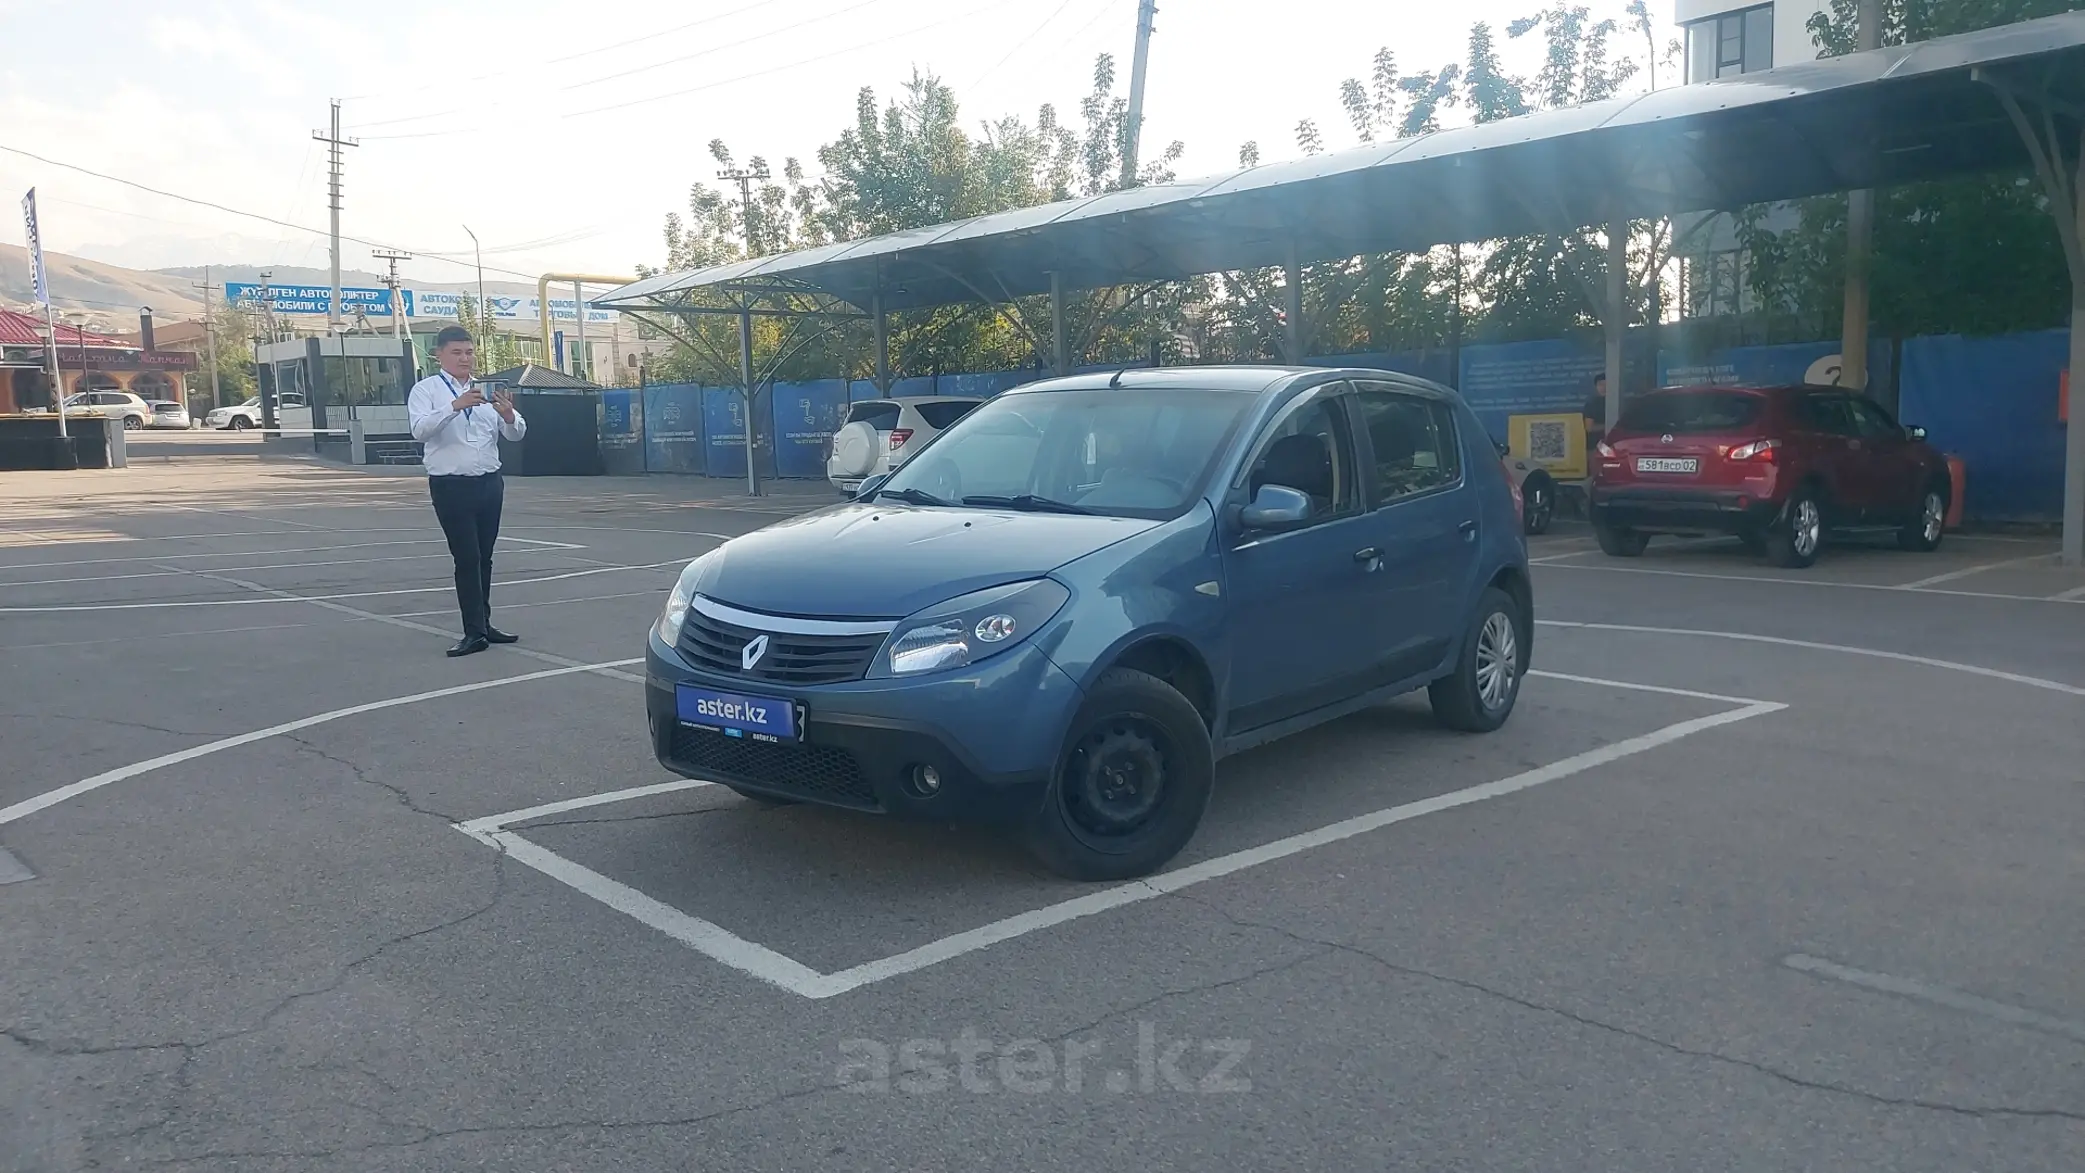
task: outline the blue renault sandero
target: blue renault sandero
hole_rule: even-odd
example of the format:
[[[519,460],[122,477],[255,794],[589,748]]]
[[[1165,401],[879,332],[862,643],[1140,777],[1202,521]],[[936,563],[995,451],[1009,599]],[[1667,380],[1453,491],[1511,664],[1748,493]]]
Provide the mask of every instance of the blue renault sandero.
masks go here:
[[[896,471],[862,483],[853,500],[732,539],[686,566],[647,642],[647,707],[656,757],[668,768],[766,802],[813,802],[885,815],[989,823],[1012,829],[1051,871],[1080,880],[1126,879],[1158,870],[1190,841],[1210,799],[1216,760],[1425,687],[1437,719],[1454,729],[1488,733],[1508,720],[1530,662],[1533,604],[1517,487],[1480,422],[1452,390],[1377,370],[1237,366],[1143,370],[1042,381],[1000,394],[952,425]]]

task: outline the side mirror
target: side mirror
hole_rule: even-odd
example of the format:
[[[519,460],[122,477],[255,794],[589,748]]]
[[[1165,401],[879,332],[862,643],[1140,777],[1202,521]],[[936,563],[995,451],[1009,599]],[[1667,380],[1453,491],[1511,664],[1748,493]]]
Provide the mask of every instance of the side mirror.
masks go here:
[[[867,478],[858,485],[852,496],[854,500],[865,500],[871,498],[889,478],[891,474],[885,473],[875,475]]]
[[[1312,510],[1310,498],[1299,490],[1279,485],[1263,485],[1250,504],[1240,512],[1240,522],[1250,530],[1276,531],[1295,527],[1308,521]]]
[[[1918,441],[1924,441],[1927,437],[1927,431],[1923,426],[1912,425],[1905,429],[1907,435],[1911,440]]]

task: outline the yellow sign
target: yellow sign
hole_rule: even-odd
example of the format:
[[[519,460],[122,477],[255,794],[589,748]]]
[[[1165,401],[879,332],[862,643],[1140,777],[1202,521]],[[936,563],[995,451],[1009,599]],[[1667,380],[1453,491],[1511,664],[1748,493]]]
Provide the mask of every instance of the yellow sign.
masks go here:
[[[1543,468],[1559,481],[1584,479],[1588,474],[1585,420],[1578,412],[1534,415],[1516,415],[1509,417],[1509,449],[1512,456]]]

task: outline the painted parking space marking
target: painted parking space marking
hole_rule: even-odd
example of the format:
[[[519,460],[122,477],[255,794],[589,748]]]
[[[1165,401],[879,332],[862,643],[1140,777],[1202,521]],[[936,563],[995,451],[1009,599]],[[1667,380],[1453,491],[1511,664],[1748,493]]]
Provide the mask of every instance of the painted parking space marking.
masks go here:
[[[295,595],[284,592],[267,596],[220,599],[58,605],[46,606],[0,607],[0,613],[44,614],[136,610],[162,610],[172,607],[236,606],[275,602],[316,602],[450,592],[455,589],[452,584],[425,587],[337,593],[322,595]],[[622,571],[638,571],[681,566],[692,559],[692,555],[648,564],[613,565],[538,577],[495,582],[495,590]],[[201,572],[183,569],[180,573],[201,575]]]
[[[1997,569],[2050,561],[2057,556],[2052,553],[2038,553],[2031,555],[1976,565],[1938,574],[1900,585],[1897,589],[1908,590],[1920,590],[1944,583],[1956,581]]]
[[[886,957],[834,972],[820,971],[561,856],[508,827],[552,814],[711,785],[699,780],[672,782],[571,799],[453,824],[462,833],[721,964],[801,997],[819,1001],[933,966],[1052,927],[1158,897],[1417,818],[1510,795],[1573,776],[1707,731],[1784,710],[1782,703],[1599,678],[1533,671],[1528,675],[1575,683],[1670,695],[1736,705],[1722,712],[1685,720],[1497,780],[1338,821],[1320,828],[1021,913]]]
[[[1798,953],[1782,958],[1782,964],[1787,968],[1819,977],[1966,1012],[2034,1030],[2059,1035],[2085,1043],[2085,1023],[2067,1020],[1948,988],[1897,976],[1858,969],[1820,958]]]
[[[1755,574],[1721,573],[1606,565],[1595,563],[1551,562],[1546,564],[1551,569],[1629,574],[1778,585],[1875,591],[1902,595],[1911,593],[2015,602],[2026,601],[2070,602],[2085,601],[2085,588],[2045,598],[2033,595],[1927,588],[1912,592],[1901,586]]]

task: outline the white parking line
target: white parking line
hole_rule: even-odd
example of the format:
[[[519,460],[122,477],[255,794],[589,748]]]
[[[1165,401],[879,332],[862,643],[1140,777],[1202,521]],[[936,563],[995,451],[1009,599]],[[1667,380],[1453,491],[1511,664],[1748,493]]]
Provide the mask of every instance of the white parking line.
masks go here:
[[[6,825],[79,796],[118,782],[170,766],[284,734],[366,713],[535,680],[552,678],[584,672],[602,672],[643,662],[636,658],[588,664],[578,664],[443,688],[354,705],[201,744],[108,771],[35,796],[0,809],[0,825]]]
[[[1803,954],[1792,954],[1782,959],[1783,965],[1796,971],[1971,1013],[2031,1029],[2060,1035],[2085,1043],[2085,1023],[2066,1020],[1970,994],[1901,977],[1861,970]]]
[[[371,558],[367,557],[303,562],[273,563],[215,567],[210,568],[222,572],[294,570],[349,565],[389,563],[451,557],[445,549],[428,553]],[[178,569],[161,569],[154,571],[30,580],[0,581],[0,587],[44,585],[65,585],[94,582],[107,582],[178,576],[185,572]],[[522,550],[510,552],[510,557],[528,554],[563,554],[562,550]]]
[[[1909,593],[1905,587],[1892,585],[1848,582],[1811,578],[1670,570],[1598,564],[1556,562],[1547,564],[1553,569],[1590,571],[1750,583],[1875,591],[1899,594]],[[2045,598],[2035,596],[1958,590],[1922,589],[1915,593],[1934,595],[2022,602],[2037,601],[2070,602],[2085,600],[2085,589]]]
[[[2052,553],[2038,553],[2036,554],[1963,568],[1900,585],[1896,589],[1909,590],[1919,590],[1943,583],[1956,581],[1989,571],[2007,567],[2051,560],[2057,556]]]
[[[132,610],[160,610],[172,607],[238,606],[275,602],[319,602],[454,591],[453,585],[311,595],[273,594],[263,597],[198,600],[175,600],[152,602],[85,604],[17,607],[0,607],[0,613],[64,613]],[[635,571],[686,565],[691,556],[647,564],[607,566],[540,577],[495,582],[495,590],[621,571]],[[202,572],[183,569],[178,572],[209,577]]]
[[[459,831],[506,852],[510,858],[568,886],[718,962],[807,999],[825,999],[936,965],[1054,926],[1151,899],[1413,819],[1525,791],[1680,740],[1693,734],[1780,711],[1785,704],[1606,679],[1530,672],[1566,681],[1735,703],[1742,707],[1680,722],[1501,779],[1343,820],[1314,830],[1005,918],[901,953],[827,974],[703,919],[671,907],[538,845],[506,827],[552,814],[708,785],[701,781],[672,782],[562,801],[454,824]]]

